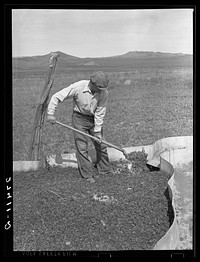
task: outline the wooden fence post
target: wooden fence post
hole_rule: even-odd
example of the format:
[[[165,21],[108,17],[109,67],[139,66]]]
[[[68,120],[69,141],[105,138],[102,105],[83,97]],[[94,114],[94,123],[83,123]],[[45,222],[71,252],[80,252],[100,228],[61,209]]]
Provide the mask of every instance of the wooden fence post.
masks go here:
[[[56,67],[57,59],[59,55],[56,53],[54,53],[52,51],[50,59],[50,63],[48,72],[45,83],[40,95],[35,115],[33,126],[31,137],[31,141],[29,151],[29,160],[33,161],[37,161],[40,160],[41,148],[41,131],[43,126],[46,109],[48,104],[49,94],[54,81],[53,76]]]

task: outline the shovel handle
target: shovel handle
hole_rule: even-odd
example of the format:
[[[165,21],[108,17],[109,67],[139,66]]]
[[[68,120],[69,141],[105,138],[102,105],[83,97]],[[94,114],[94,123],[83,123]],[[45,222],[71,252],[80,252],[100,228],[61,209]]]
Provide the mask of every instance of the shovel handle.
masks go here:
[[[97,141],[99,141],[99,139],[89,134],[83,132],[75,128],[62,123],[58,121],[56,121],[56,123],[62,126],[72,130],[85,136]],[[120,148],[119,147],[108,142],[104,140],[103,140],[100,142],[106,145],[116,149],[122,152],[127,159],[127,155],[124,149]]]
[[[99,139],[89,134],[83,132],[77,129],[72,127],[73,126],[69,126],[58,121],[56,121],[56,123],[62,126],[72,130],[85,136],[93,139],[97,141],[99,140]]]

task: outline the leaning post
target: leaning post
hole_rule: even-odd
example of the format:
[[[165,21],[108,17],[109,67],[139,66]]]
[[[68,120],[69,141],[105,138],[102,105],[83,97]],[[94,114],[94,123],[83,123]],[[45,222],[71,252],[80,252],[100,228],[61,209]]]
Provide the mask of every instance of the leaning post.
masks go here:
[[[29,150],[29,160],[32,161],[37,161],[41,160],[41,133],[43,126],[46,109],[48,104],[49,94],[51,89],[53,85],[54,80],[53,76],[55,71],[58,55],[57,53],[53,52],[52,51],[49,64],[49,68],[45,82],[44,86],[39,97],[39,101],[38,101],[34,120],[33,125],[33,127],[31,135],[31,140]]]

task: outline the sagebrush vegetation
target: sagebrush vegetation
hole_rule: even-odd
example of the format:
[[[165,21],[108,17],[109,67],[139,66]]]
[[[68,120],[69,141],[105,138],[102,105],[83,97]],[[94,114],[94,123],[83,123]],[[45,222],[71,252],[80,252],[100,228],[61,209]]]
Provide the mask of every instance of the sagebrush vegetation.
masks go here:
[[[171,62],[172,65],[160,63],[158,67],[142,61],[138,67],[130,68],[125,72],[126,67],[113,67],[105,67],[104,70],[108,75],[110,81],[109,88],[109,98],[106,115],[104,123],[104,129],[105,137],[107,141],[122,147],[145,145],[151,144],[159,139],[172,136],[184,136],[193,134],[193,67],[179,64]],[[33,124],[38,98],[45,81],[46,74],[48,67],[48,59],[46,59],[46,67],[39,75],[37,66],[27,70],[16,67],[13,70],[13,160],[28,160],[28,151],[30,143],[30,136]],[[45,154],[53,154],[67,152],[74,152],[75,150],[72,132],[59,126],[47,124],[45,121],[42,136],[43,150]],[[78,67],[68,68],[64,71],[58,60],[54,82],[50,95],[76,81],[89,78],[90,74],[95,70],[99,70],[99,68],[91,67]],[[58,108],[56,116],[59,121],[67,124],[71,124],[72,100],[65,100]]]

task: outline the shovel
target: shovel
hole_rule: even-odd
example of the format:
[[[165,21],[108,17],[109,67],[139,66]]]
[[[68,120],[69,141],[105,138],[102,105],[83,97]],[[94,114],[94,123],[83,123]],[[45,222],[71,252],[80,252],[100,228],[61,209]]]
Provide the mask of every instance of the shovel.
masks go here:
[[[56,123],[62,126],[72,130],[81,134],[92,139],[97,141],[98,143],[99,139],[89,134],[83,132],[77,129],[62,123],[58,121],[56,121]],[[100,142],[108,146],[116,149],[122,152],[126,159],[127,159],[127,154],[124,149],[112,144],[107,142],[108,141],[103,140]]]

